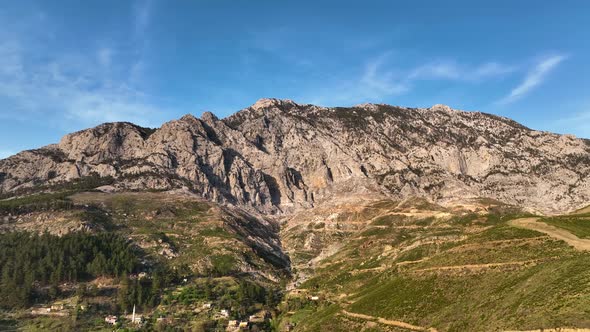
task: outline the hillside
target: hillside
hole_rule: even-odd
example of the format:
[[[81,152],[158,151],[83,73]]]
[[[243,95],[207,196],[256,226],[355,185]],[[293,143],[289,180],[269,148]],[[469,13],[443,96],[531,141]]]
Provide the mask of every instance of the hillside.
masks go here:
[[[128,123],[108,123],[64,136],[59,143],[20,153],[0,162],[0,330],[178,330],[211,331],[239,330],[240,321],[252,331],[519,331],[555,328],[590,328],[589,314],[590,222],[590,140],[532,130],[506,118],[477,112],[463,112],[439,104],[427,109],[368,104],[347,108],[330,108],[299,104],[288,100],[265,99],[222,120],[207,112],[199,119],[190,114],[151,130]],[[131,314],[134,304],[142,322],[133,322]],[[116,317],[114,327],[104,319]]]
[[[8,328],[67,330],[108,330],[108,325],[100,321],[108,315],[129,313],[134,303],[142,316],[150,315],[145,327],[151,329],[172,324],[178,328],[202,324],[215,328],[216,322],[213,318],[223,307],[231,311],[230,317],[251,315],[276,301],[265,293],[278,291],[279,285],[289,274],[290,259],[284,254],[278,234],[279,225],[275,222],[239,209],[217,205],[185,192],[136,192],[106,193],[95,191],[71,191],[51,194],[35,194],[26,197],[0,201],[0,210],[3,216],[0,225],[0,247],[4,248],[0,258],[1,292],[0,309],[10,310],[7,316],[0,314],[0,331],[4,322]],[[119,264],[119,254],[110,249],[101,252],[90,246],[69,250],[71,244],[59,245],[59,239],[73,238],[74,245],[91,241],[105,242],[103,236],[113,237],[117,248],[123,245],[126,259]],[[37,242],[36,235],[45,243],[30,254],[20,254],[32,246],[27,241]],[[194,312],[207,302],[213,305],[211,309]],[[44,252],[55,253],[53,260],[46,266],[49,255]],[[26,290],[24,294],[12,292],[16,288]],[[166,322],[157,323],[158,317],[166,317]],[[34,252],[45,253],[36,258]],[[60,308],[49,312],[51,306]],[[240,301],[234,297],[242,293]],[[227,324],[226,318],[218,324]]]
[[[567,328],[590,328],[588,317],[588,271],[590,262],[588,252],[579,250],[575,242],[561,241],[559,237],[521,227],[512,221],[531,220],[530,215],[515,207],[483,201],[457,206],[453,210],[435,206],[420,209],[413,203],[382,200],[357,206],[353,211],[346,208],[334,210],[330,213],[309,211],[307,215],[316,217],[284,231],[285,245],[295,247],[292,258],[296,277],[294,287],[287,292],[283,307],[284,321],[297,325],[296,331],[349,331],[543,331]],[[574,222],[579,232],[590,230],[589,215],[540,218],[539,225],[552,224],[566,232]],[[353,221],[359,230],[342,229],[336,225]],[[321,259],[307,260],[306,253]],[[319,300],[308,302],[309,296],[317,296]]]

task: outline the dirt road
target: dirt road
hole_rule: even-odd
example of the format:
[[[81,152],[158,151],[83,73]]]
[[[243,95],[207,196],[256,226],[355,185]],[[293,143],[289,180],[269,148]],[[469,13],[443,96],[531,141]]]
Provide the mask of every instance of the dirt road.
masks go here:
[[[583,251],[590,251],[590,239],[581,239],[566,230],[538,221],[539,218],[522,218],[509,221],[509,224],[513,226],[518,227],[529,229],[544,233],[556,239],[564,241],[578,250]]]
[[[413,270],[410,272],[420,272],[437,271],[468,270],[478,270],[490,268],[514,266],[515,267],[533,264],[537,262],[537,260],[529,260],[525,261],[516,261],[495,263],[475,264],[458,265],[450,266],[438,266],[420,269]]]
[[[342,310],[342,313],[347,316],[351,317],[370,321],[374,321],[386,325],[393,326],[414,331],[422,331],[437,332],[437,330],[433,328],[428,328],[422,327],[399,321],[394,320],[390,320],[379,317],[372,316],[361,314],[349,312],[345,310]]]
[[[547,329],[527,330],[526,331],[522,330],[517,330],[503,331],[506,332],[590,332],[590,329],[584,328],[551,328]]]

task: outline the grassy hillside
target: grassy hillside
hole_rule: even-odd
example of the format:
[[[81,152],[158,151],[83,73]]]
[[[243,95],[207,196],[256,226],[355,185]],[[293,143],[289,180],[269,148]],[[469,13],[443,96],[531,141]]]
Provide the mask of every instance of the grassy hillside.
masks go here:
[[[545,234],[509,226],[506,221],[525,215],[511,208],[487,209],[475,212],[455,211],[447,215],[431,207],[430,217],[421,213],[410,214],[389,206],[372,218],[362,230],[350,235],[340,251],[322,260],[314,269],[313,276],[299,286],[306,295],[303,300],[286,299],[284,304],[291,312],[282,316],[283,324],[293,323],[296,331],[348,331],[352,326],[356,330],[379,331],[408,331],[407,323],[416,328],[434,328],[439,331],[471,331],[522,330],[565,327],[590,328],[590,254],[576,251],[563,242],[555,240]],[[573,220],[569,217],[545,219],[584,236],[587,228],[582,220]],[[309,295],[320,296],[320,301],[309,301]]]
[[[566,230],[580,238],[590,238],[590,214],[581,214],[577,215],[570,215],[553,217],[547,218],[543,218],[543,222]]]
[[[66,191],[47,194],[37,194],[0,201],[0,236],[5,236],[7,246],[19,239],[35,240],[34,232],[50,232],[41,238],[45,242],[22,249],[9,247],[3,256],[12,265],[0,270],[1,291],[12,299],[0,303],[5,311],[0,313],[0,329],[49,330],[113,330],[104,320],[107,315],[116,315],[119,319],[118,328],[149,330],[183,329],[196,330],[225,329],[229,319],[247,320],[249,316],[263,310],[272,310],[280,296],[280,281],[286,274],[279,259],[263,250],[265,238],[272,242],[274,230],[246,212],[221,207],[186,194],[147,192],[112,193]],[[68,238],[82,239],[86,242],[112,235],[133,253],[134,265],[127,269],[109,270],[110,253],[100,253],[91,246],[73,246]],[[12,292],[9,283],[22,283],[19,274],[25,275],[25,284],[30,288],[25,295]],[[144,320],[141,326],[131,324],[129,314],[134,305]],[[52,261],[48,262],[37,248],[50,247]],[[257,322],[257,328],[268,330],[268,319]],[[227,317],[219,315],[222,308],[230,311]],[[103,264],[97,259],[98,255],[107,257]],[[84,250],[91,248],[79,254],[71,250]],[[19,258],[15,250],[27,259]],[[73,278],[71,270],[79,276]],[[211,308],[202,308],[207,303]]]
[[[56,330],[84,330],[109,331],[114,328],[103,320],[105,316],[113,314],[119,317],[118,330],[159,330],[224,331],[230,320],[248,320],[249,316],[260,313],[264,318],[251,325],[252,330],[279,331],[290,328],[295,331],[406,331],[414,330],[467,331],[524,330],[567,327],[590,328],[590,253],[576,250],[544,233],[511,226],[511,220],[530,216],[516,207],[483,198],[445,207],[416,198],[399,202],[388,200],[349,200],[304,211],[285,220],[279,237],[277,224],[244,211],[225,208],[185,194],[156,192],[135,193],[67,192],[34,195],[0,201],[1,220],[0,233],[20,232],[6,235],[4,261],[11,263],[1,270],[2,291],[6,298],[14,295],[16,306],[6,305],[0,315],[0,330],[20,329],[33,331]],[[72,252],[69,238],[102,239],[110,233],[133,258],[133,267],[109,271],[109,261],[99,265],[98,249],[78,259],[60,258],[59,252]],[[543,222],[563,229],[581,238],[590,237],[589,216],[585,214],[541,218]],[[33,239],[26,232],[48,232],[39,247],[57,246],[44,262],[35,245],[28,250],[18,250],[18,238]],[[128,316],[134,304],[145,319],[141,326],[131,324]],[[277,252],[279,240],[290,255],[293,274],[289,281],[288,261]],[[22,283],[31,286],[28,298],[9,291]],[[15,271],[32,271],[21,281]],[[70,269],[81,277],[72,278],[70,273],[56,272]],[[28,259],[16,259],[16,250]],[[46,279],[34,280],[37,275]]]

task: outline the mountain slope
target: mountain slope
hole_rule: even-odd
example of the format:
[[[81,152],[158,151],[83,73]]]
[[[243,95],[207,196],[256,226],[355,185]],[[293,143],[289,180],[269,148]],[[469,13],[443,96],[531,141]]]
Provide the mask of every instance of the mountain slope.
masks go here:
[[[199,119],[190,114],[151,130],[128,123],[108,123],[65,136],[59,143],[0,160],[0,239],[5,249],[6,264],[0,264],[2,307],[12,311],[0,315],[0,329],[112,330],[102,318],[115,313],[125,328],[139,328],[125,316],[135,302],[146,320],[141,329],[226,330],[233,320],[253,320],[252,330],[337,331],[405,331],[409,330],[470,331],[574,327],[588,327],[588,255],[544,233],[518,228],[517,218],[537,219],[585,240],[589,233],[587,207],[590,196],[590,141],[569,136],[534,131],[508,119],[483,113],[456,111],[440,104],[423,110],[370,104],[346,108],[327,108],[267,98],[223,120],[207,112]],[[73,260],[60,252],[76,247],[67,244],[74,239],[87,244],[97,243],[104,237],[120,248],[112,258],[112,250],[87,249]],[[41,232],[45,251],[29,245]],[[49,316],[47,309],[65,302],[70,304]],[[538,216],[572,211],[577,214],[549,217]],[[128,255],[127,265],[120,267],[118,256]],[[43,258],[46,250],[52,251],[51,260]]]
[[[207,112],[199,119],[189,115],[167,123],[157,129],[142,128],[129,123],[109,123],[65,136],[58,144],[20,153],[0,162],[0,193],[15,193],[39,185],[51,185],[93,175],[113,177],[116,187],[128,189],[168,189],[186,186],[209,200],[247,207],[265,213],[289,213],[350,192],[369,192],[394,198],[421,196],[443,203],[455,199],[488,197],[517,204],[547,213],[564,212],[585,206],[590,197],[590,141],[569,136],[533,131],[509,119],[481,113],[457,111],[441,105],[426,109],[413,109],[384,105],[367,104],[348,108],[327,108],[310,105],[300,105],[288,100],[262,99],[252,106],[222,120]]]
[[[294,324],[296,331],[545,331],[550,329],[580,331],[590,328],[588,314],[590,255],[546,234],[513,226],[512,220],[528,216],[517,208],[486,200],[476,201],[451,209],[433,205],[420,207],[419,202],[382,200],[373,202],[359,202],[354,209],[340,207],[330,212],[325,210],[301,212],[294,226],[283,230],[283,241],[291,256],[297,277],[293,288],[289,290],[282,305],[282,325]],[[587,237],[590,229],[589,214],[541,219],[563,229],[575,229]],[[306,254],[313,255],[320,251],[316,259],[305,259]],[[354,226],[358,229],[337,227],[338,224]],[[311,242],[318,247],[305,246]]]

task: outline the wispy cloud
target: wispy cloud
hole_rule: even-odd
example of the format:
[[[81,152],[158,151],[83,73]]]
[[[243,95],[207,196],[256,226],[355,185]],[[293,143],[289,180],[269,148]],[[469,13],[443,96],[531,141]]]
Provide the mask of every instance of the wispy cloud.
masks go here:
[[[307,49],[299,44],[294,44],[293,40],[298,36],[298,30],[287,26],[276,26],[271,29],[257,30],[252,30],[246,31],[245,37],[240,42],[245,51],[240,54],[242,61],[246,64],[250,64],[256,61],[267,61],[269,54],[276,59],[280,59],[290,65],[301,67],[309,67],[313,65],[315,61],[312,61],[313,55],[303,51],[297,51],[303,49]],[[259,57],[261,52],[264,57]]]
[[[541,60],[535,65],[533,69],[529,71],[522,82],[517,86],[505,97],[498,101],[499,104],[507,104],[515,101],[521,98],[544,81],[549,73],[562,62],[568,58],[564,55],[555,55],[553,56],[547,57]]]
[[[515,71],[517,67],[505,65],[497,62],[488,62],[474,66],[464,66],[458,64],[454,61],[437,61],[418,66],[409,73],[408,78],[410,80],[417,80],[422,79],[429,80],[433,79],[442,80],[477,81],[505,75]]]
[[[390,54],[386,53],[367,62],[362,69],[359,76],[355,79],[341,79],[337,80],[319,90],[314,91],[312,95],[300,97],[301,100],[315,104],[333,106],[355,103],[370,102],[381,99],[387,96],[399,95],[407,92],[410,88],[403,76],[396,72],[385,68],[385,64]]]
[[[399,68],[391,63],[391,52],[387,52],[366,62],[361,73],[357,79],[339,80],[329,88],[325,88],[320,95],[310,98],[302,98],[314,103],[333,105],[340,103],[363,102],[378,102],[388,97],[400,95],[410,92],[420,81],[433,80],[468,82],[473,83],[507,75],[513,73],[518,67],[506,65],[493,61],[471,66],[459,64],[455,61],[441,60],[429,62],[408,68]]]
[[[53,125],[69,130],[83,126],[90,126],[107,121],[130,121],[146,126],[156,126],[166,118],[165,111],[158,106],[158,101],[143,89],[145,82],[142,72],[146,67],[143,48],[135,54],[121,51],[115,46],[110,44],[103,44],[89,52],[94,56],[73,52],[57,52],[27,33],[27,27],[20,29],[7,29],[0,31],[0,107],[8,111],[0,111],[0,119],[36,120],[49,122]],[[151,1],[142,1],[137,3],[132,14],[136,21],[130,25],[130,30],[144,30],[149,22],[151,7]],[[49,16],[42,19],[50,31],[52,25]]]
[[[496,62],[488,62],[475,68],[471,73],[471,77],[478,79],[499,76],[509,74],[517,70],[516,66],[507,65]]]
[[[406,92],[409,88],[406,83],[397,76],[395,72],[383,68],[388,55],[384,55],[368,62],[358,85],[361,91],[366,95],[373,95],[377,96],[388,95],[394,95]]]
[[[39,116],[56,117],[56,123],[65,122],[71,127],[88,126],[107,121],[129,121],[148,126],[154,126],[160,124],[153,120],[163,118],[162,111],[154,104],[149,95],[139,91],[126,77],[127,71],[123,68],[119,74],[113,74],[112,70],[103,67],[110,65],[114,51],[101,49],[97,50],[95,59],[73,54],[62,54],[47,61],[34,61],[17,41],[0,43],[0,100],[2,107],[11,109],[3,117],[11,116],[20,119],[28,117],[34,119]]]

